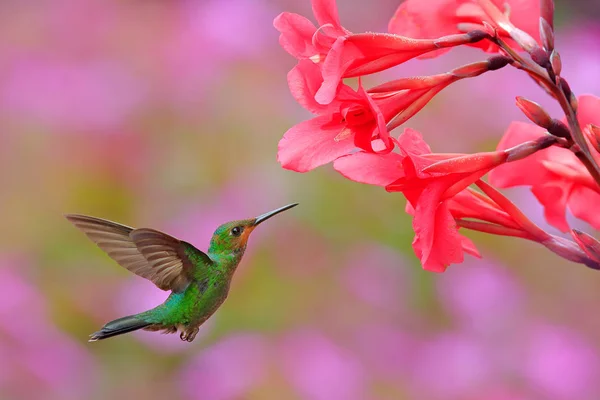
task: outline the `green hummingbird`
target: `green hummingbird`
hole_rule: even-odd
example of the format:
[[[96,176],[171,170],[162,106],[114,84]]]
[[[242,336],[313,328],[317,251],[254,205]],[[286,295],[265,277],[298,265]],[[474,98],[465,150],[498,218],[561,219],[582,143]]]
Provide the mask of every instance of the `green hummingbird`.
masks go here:
[[[201,326],[221,305],[227,297],[233,275],[244,254],[250,233],[261,223],[275,215],[296,206],[299,203],[293,203],[263,214],[255,218],[232,221],[219,226],[213,234],[207,254],[188,243],[156,230],[145,228],[136,229],[106,220],[84,215],[69,214],[64,216],[84,233],[115,261],[128,270],[151,281],[160,289],[172,291],[165,302],[150,310],[141,313],[120,318],[107,323],[98,331],[90,335],[90,342],[104,339],[141,329],[151,331],[162,331],[166,333],[176,333],[179,329],[181,341],[193,342]]]

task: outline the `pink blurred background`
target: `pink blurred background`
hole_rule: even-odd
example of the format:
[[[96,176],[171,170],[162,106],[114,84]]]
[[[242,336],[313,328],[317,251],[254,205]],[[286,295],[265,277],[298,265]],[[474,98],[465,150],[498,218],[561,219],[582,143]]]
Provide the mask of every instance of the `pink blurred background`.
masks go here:
[[[345,180],[327,166],[305,175],[282,170],[276,161],[277,142],[288,127],[308,117],[289,95],[285,75],[295,62],[279,48],[271,20],[283,10],[310,15],[309,0],[53,0],[0,0],[0,375],[0,399],[95,399],[118,398],[230,400],[276,399],[357,400],[367,399],[478,400],[562,399],[593,400],[600,399],[600,319],[594,305],[600,303],[600,274],[561,260],[535,245],[516,240],[473,235],[485,258],[481,261],[471,259],[441,275],[422,271],[410,248],[413,233],[400,196]],[[131,225],[159,228],[205,249],[214,227],[227,220],[250,217],[296,200],[301,206],[257,229],[235,278],[229,299],[190,345],[176,336],[142,332],[88,345],[87,336],[110,319],[152,307],[168,295],[116,265],[61,216],[68,212],[86,213]],[[559,112],[529,79],[509,68],[449,87],[409,124],[423,133],[435,151],[492,150],[511,119],[524,120],[512,103],[518,94],[547,105],[559,117]],[[558,2],[558,44],[566,75],[575,93],[600,94],[600,29],[597,5],[583,1]],[[398,1],[338,1],[342,21],[351,31],[383,30]],[[460,49],[434,61],[414,61],[368,80],[368,85],[398,76],[438,73],[482,57],[477,51]],[[528,191],[507,191],[536,221],[543,223],[540,209]]]

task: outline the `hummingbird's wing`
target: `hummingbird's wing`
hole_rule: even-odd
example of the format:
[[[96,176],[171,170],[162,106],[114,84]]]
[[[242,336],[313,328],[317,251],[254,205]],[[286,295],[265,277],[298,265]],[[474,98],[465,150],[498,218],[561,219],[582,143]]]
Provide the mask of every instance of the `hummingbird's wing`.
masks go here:
[[[177,239],[162,232],[152,229],[143,228],[132,230],[130,236],[140,252],[148,262],[148,268],[144,272],[145,277],[153,282],[161,289],[165,288],[177,292],[183,291],[193,279],[199,275],[208,275],[208,267],[214,263],[206,254],[188,243]],[[201,264],[200,269],[195,266]]]
[[[69,214],[65,217],[83,232],[115,261],[123,267],[136,274],[151,281],[162,290],[171,290],[177,292],[184,290],[191,279],[192,265],[186,253],[186,249],[193,249],[194,256],[207,266],[212,264],[212,260],[204,253],[188,244],[163,233],[149,229],[136,229],[103,219],[82,215]]]

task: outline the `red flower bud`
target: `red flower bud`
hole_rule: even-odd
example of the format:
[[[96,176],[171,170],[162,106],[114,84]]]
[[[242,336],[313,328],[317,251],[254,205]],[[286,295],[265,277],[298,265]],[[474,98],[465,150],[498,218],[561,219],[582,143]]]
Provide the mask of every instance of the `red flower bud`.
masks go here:
[[[561,60],[560,55],[556,50],[553,50],[550,57],[550,61],[552,68],[552,69],[557,76],[561,74],[562,70],[562,64]]]
[[[537,103],[520,96],[516,97],[516,104],[519,108],[533,123],[548,130],[552,123],[552,119],[544,109]]]
[[[597,263],[600,263],[600,242],[588,234],[583,232],[576,229],[572,229],[571,232],[572,236],[575,241],[579,246],[591,259]]]
[[[549,53],[554,50],[554,33],[553,29],[545,18],[541,16],[540,21],[540,36],[544,49]]]

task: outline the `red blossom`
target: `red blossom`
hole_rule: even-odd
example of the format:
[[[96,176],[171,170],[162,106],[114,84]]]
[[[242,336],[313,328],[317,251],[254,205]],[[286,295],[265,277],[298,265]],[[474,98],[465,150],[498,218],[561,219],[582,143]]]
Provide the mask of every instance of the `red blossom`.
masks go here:
[[[373,154],[361,152],[342,157],[335,161],[334,168],[348,178],[360,182],[385,186],[388,191],[402,191],[410,203],[409,211],[414,210],[413,226],[415,233],[413,248],[425,269],[442,273],[448,265],[463,262],[463,250],[473,254],[477,254],[472,243],[457,232],[458,228],[446,202],[449,189],[461,184],[463,189],[483,174],[485,170],[472,172],[429,174],[422,171],[425,167],[434,164],[436,159],[448,157],[432,155],[428,146],[417,131],[407,128],[398,139],[398,147],[401,153]]]
[[[279,40],[281,46],[290,54],[299,60],[304,59],[310,59],[317,63],[323,60],[335,41],[338,37],[348,35],[350,32],[341,26],[335,2],[335,0],[312,0],[313,13],[318,21],[319,29],[309,20],[305,17],[294,13],[284,12],[277,16],[274,21],[274,27],[281,32]]]
[[[484,165],[469,170],[457,172],[449,171],[438,173],[430,173],[423,171],[429,166],[434,165],[436,157],[426,157],[431,151],[418,132],[408,129],[399,137],[399,148],[407,154],[403,161],[404,176],[386,186],[386,190],[392,192],[402,192],[414,210],[413,227],[416,235],[412,245],[416,255],[420,259],[424,269],[442,273],[451,264],[460,263],[464,260],[463,251],[472,251],[474,247],[471,242],[458,233],[458,227],[446,201],[467,187],[489,171],[492,166]]]
[[[337,87],[343,78],[362,76],[385,70],[405,62],[411,59],[441,48],[451,47],[480,40],[485,36],[480,30],[471,34],[461,34],[438,39],[415,39],[398,35],[372,32],[338,37],[332,46],[323,63],[322,70],[324,81],[315,98],[320,104],[327,104],[333,100]]]
[[[300,60],[309,59],[321,67],[323,79],[321,87],[315,94],[315,100],[321,104],[332,103],[342,79],[366,75],[381,71],[393,67],[413,58],[438,49],[482,40],[486,35],[480,31],[434,39],[415,39],[393,34],[373,32],[354,34],[341,26],[334,0],[312,0],[313,12],[319,24],[318,28],[305,17],[292,13],[283,13],[275,18],[274,25],[281,33],[279,41],[282,47],[289,53]]]
[[[397,141],[399,153],[376,154],[360,152],[338,158],[334,163],[334,168],[347,178],[358,182],[384,186],[389,192],[402,192],[408,201],[407,212],[413,215],[413,228],[415,232],[413,247],[424,268],[442,273],[448,265],[463,262],[463,251],[478,256],[473,244],[457,232],[460,226],[495,234],[521,237],[533,240],[543,240],[548,237],[534,226],[512,205],[506,200],[501,203],[510,213],[493,201],[467,187],[476,182],[490,170],[504,163],[521,159],[555,143],[557,139],[547,135],[534,141],[529,141],[509,149],[484,153],[468,154],[454,154],[432,153],[418,132],[407,128]],[[485,222],[463,221],[464,218],[480,220]]]
[[[564,232],[569,232],[569,227],[565,217],[567,205],[573,215],[589,223],[596,229],[600,229],[600,214],[595,211],[596,204],[600,204],[600,188],[588,171],[572,151],[564,148],[550,147],[522,160],[501,166],[490,173],[490,180],[495,186],[508,187],[523,185],[530,186],[534,194],[544,207],[546,220],[552,225]],[[499,150],[508,148],[529,140],[534,140],[544,135],[545,130],[537,126],[520,122],[513,122],[498,145]],[[584,128],[590,124],[600,125],[600,98],[588,95],[579,97],[578,121]]]
[[[389,32],[416,38],[433,38],[458,33],[464,30],[481,29],[484,22],[498,28],[499,35],[507,37],[508,33],[500,27],[504,24],[491,18],[482,6],[483,4],[494,7],[503,12],[505,3],[510,9],[509,19],[512,24],[532,37],[539,43],[539,29],[540,9],[539,0],[405,0],[398,8],[395,14],[390,21],[388,28]],[[487,52],[498,52],[498,47],[490,41],[480,41],[471,45],[480,48]],[[440,51],[429,55],[440,55]]]
[[[320,69],[309,60],[301,60],[288,76],[290,89],[297,101],[310,111],[319,116],[296,125],[287,131],[279,144],[278,159],[284,168],[301,172],[305,172],[332,161],[358,148],[373,152],[374,141],[378,141],[380,151],[388,151],[393,148],[385,122],[391,118],[393,101],[388,100],[377,102],[359,85],[357,92],[345,84],[338,88],[335,100],[327,106],[320,105],[314,101],[314,93],[320,82]]]
[[[369,90],[369,92],[373,98],[380,99],[390,105],[392,101],[393,117],[389,122],[387,126],[388,130],[392,130],[404,123],[417,113],[436,95],[442,90],[451,84],[465,78],[477,76],[489,70],[489,66],[493,63],[489,61],[490,60],[471,64],[446,73],[430,76],[419,76],[407,78],[403,78],[382,84]]]
[[[478,76],[485,72],[503,67],[507,62],[506,57],[498,56],[485,61],[478,62],[463,66],[443,74],[428,76],[398,79],[365,91],[360,83],[357,92],[343,84],[336,88],[334,100],[328,105],[319,104],[314,97],[323,80],[319,66],[309,60],[301,60],[298,64],[288,75],[288,81],[291,93],[301,105],[318,116],[293,127],[286,133],[279,146],[279,160],[284,167],[295,171],[304,172],[329,162],[352,151],[355,147],[370,152],[374,152],[374,141],[379,141],[380,151],[388,152],[394,147],[388,132],[402,124],[418,112],[439,92],[452,83],[462,79]]]

